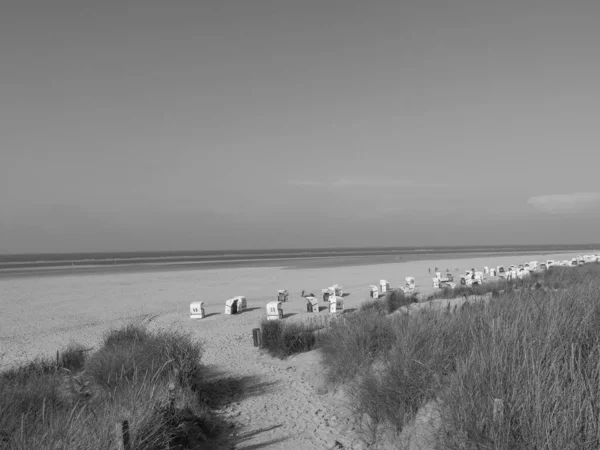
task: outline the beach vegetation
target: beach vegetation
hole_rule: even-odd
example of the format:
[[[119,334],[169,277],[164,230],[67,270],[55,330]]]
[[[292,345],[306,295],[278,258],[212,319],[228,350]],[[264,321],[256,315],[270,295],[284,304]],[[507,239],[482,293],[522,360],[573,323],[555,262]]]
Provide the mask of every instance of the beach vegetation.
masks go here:
[[[261,344],[261,348],[273,356],[277,357],[282,359],[294,354],[310,351],[318,346],[320,342],[322,332],[328,328],[330,321],[335,320],[335,316],[321,316],[317,317],[313,317],[300,321],[274,320],[267,320],[267,318],[262,318],[260,324]]]
[[[498,290],[495,298],[487,302],[466,302],[460,307],[436,309],[428,308],[411,315],[403,314],[382,315],[369,311],[332,324],[322,338],[323,360],[328,380],[348,393],[351,407],[366,438],[377,443],[392,436],[399,442],[420,411],[429,408],[439,420],[430,422],[430,441],[426,448],[462,449],[479,448],[515,449],[524,448],[596,449],[600,447],[599,405],[600,391],[600,265],[592,264],[576,268],[556,267]]]
[[[367,300],[361,304],[359,310],[363,312],[372,310],[386,314],[390,314],[395,311],[404,306],[408,306],[412,303],[417,303],[419,294],[417,292],[406,294],[400,289],[394,289],[394,290],[387,292],[381,297],[377,299]]]
[[[119,441],[130,449],[156,449],[227,448],[227,424],[213,411],[214,398],[205,394],[217,392],[207,379],[201,362],[202,346],[188,335],[179,332],[165,331],[152,332],[140,325],[131,324],[107,333],[99,349],[86,349],[73,343],[55,358],[42,358],[10,368],[0,373],[0,448],[20,450],[55,448],[85,450],[111,449],[119,448]]]

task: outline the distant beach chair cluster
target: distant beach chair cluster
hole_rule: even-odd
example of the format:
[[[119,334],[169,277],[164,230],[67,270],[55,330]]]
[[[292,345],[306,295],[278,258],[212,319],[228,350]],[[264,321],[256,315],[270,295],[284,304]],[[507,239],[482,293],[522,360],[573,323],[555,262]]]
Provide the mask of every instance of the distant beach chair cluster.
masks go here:
[[[556,261],[551,259],[544,262],[531,261],[520,264],[513,264],[506,267],[502,265],[494,267],[483,266],[483,270],[479,271],[474,268],[468,269],[459,277],[460,285],[468,287],[479,285],[486,281],[488,276],[506,280],[523,279],[532,273],[545,271],[554,266],[573,267],[594,262],[600,262],[600,254],[587,254],[577,256],[569,260]],[[381,279],[378,285],[370,285],[368,292],[370,298],[377,299],[393,290],[400,291],[406,295],[414,294],[417,288],[415,277],[405,277],[403,286],[392,289],[389,281]],[[321,290],[322,300],[328,304],[327,311],[334,314],[344,312],[344,297],[348,295],[340,284],[334,284]],[[284,319],[283,304],[289,301],[289,292],[285,289],[278,289],[277,294],[277,300],[270,301],[266,305],[267,320],[280,320]],[[454,275],[447,268],[445,275],[435,267],[434,271],[435,275],[432,279],[433,287],[437,289],[455,289],[457,285]],[[237,296],[225,301],[225,315],[232,315],[239,314],[247,310],[247,298],[243,296]],[[308,294],[303,290],[300,295],[306,302],[306,311],[310,313],[320,313],[319,301],[313,293]],[[190,304],[190,319],[202,319],[206,317],[204,302],[198,301]],[[428,268],[429,274],[432,268]]]
[[[523,279],[534,273],[545,271],[552,267],[574,267],[595,262],[600,262],[600,254],[579,255],[569,260],[554,261],[556,260],[548,260],[544,262],[535,261],[531,261],[519,264],[512,264],[507,267],[501,265],[494,267],[484,266],[483,271],[478,271],[474,268],[466,270],[464,274],[460,276],[460,284],[468,287],[481,284],[486,280],[486,275],[509,281],[517,279]],[[446,276],[442,278],[441,273],[436,270],[435,275],[432,279],[434,288],[456,288],[453,275],[447,270]],[[432,269],[429,269],[430,274]]]

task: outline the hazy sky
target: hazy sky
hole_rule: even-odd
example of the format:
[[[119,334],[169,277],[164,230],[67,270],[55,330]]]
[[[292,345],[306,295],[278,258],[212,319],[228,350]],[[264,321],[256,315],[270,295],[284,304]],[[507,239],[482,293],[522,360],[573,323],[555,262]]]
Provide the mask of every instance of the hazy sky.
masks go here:
[[[32,252],[342,246],[583,243],[600,241],[600,2],[503,0],[343,0],[174,0],[14,1],[0,5],[0,252]]]

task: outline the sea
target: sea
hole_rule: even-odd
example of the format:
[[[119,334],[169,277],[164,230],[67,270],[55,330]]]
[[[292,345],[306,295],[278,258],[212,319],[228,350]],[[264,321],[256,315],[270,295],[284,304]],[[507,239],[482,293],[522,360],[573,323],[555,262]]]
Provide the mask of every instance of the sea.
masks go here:
[[[115,272],[134,271],[156,271],[190,269],[210,269],[222,267],[284,267],[289,269],[305,267],[327,267],[349,265],[374,264],[420,260],[433,260],[477,256],[493,255],[544,254],[566,252],[587,251],[600,246],[596,244],[583,245],[501,246],[388,247],[305,249],[189,251],[105,252],[79,253],[18,254],[0,254],[0,277],[9,276],[44,275],[75,273]]]

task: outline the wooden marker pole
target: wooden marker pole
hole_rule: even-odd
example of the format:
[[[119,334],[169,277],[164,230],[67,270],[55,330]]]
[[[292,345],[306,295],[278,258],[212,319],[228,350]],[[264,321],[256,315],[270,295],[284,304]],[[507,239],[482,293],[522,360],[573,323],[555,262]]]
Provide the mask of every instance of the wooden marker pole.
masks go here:
[[[498,399],[496,398],[493,402],[493,421],[498,425],[499,425],[503,422],[504,416],[504,403],[502,399]]]
[[[123,420],[116,423],[116,450],[131,450],[131,442],[129,430],[129,425],[127,420]]]
[[[169,384],[169,406],[171,410],[174,408],[175,398],[175,383],[171,382]]]

